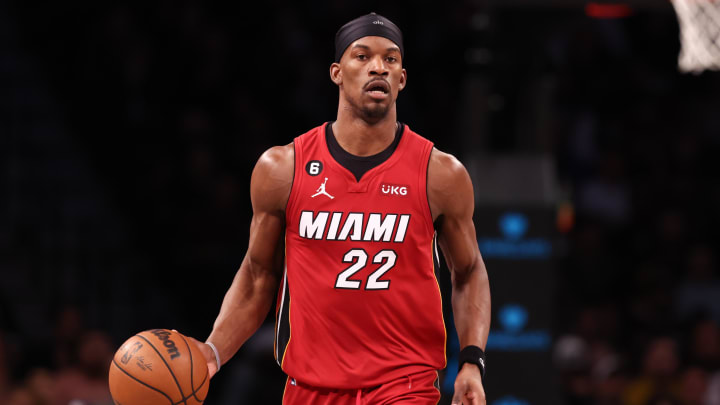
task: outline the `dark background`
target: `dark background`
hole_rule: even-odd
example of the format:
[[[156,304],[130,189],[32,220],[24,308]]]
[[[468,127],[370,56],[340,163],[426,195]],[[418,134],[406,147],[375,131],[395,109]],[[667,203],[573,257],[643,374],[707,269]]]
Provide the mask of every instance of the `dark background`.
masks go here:
[[[335,30],[346,21],[373,10],[391,19],[404,30],[408,86],[398,98],[399,119],[466,163],[478,185],[484,173],[475,169],[485,160],[500,156],[542,156],[552,163],[556,188],[549,210],[561,219],[553,236],[562,247],[555,257],[554,361],[546,367],[558,380],[557,389],[566,404],[701,404],[720,390],[720,287],[717,258],[719,210],[720,77],[717,73],[681,74],[676,67],[680,44],[677,18],[669,2],[637,2],[628,18],[589,18],[582,2],[475,2],[273,2],[217,4],[193,1],[136,4],[7,2],[0,4],[0,401],[12,405],[63,403],[75,398],[94,404],[106,404],[107,357],[130,335],[149,328],[173,328],[200,339],[206,337],[246,248],[250,218],[249,177],[260,153],[336,116],[337,89],[328,78]],[[207,404],[279,403],[284,376],[272,359],[272,323],[272,318],[213,381]],[[494,191],[478,189],[479,197]]]

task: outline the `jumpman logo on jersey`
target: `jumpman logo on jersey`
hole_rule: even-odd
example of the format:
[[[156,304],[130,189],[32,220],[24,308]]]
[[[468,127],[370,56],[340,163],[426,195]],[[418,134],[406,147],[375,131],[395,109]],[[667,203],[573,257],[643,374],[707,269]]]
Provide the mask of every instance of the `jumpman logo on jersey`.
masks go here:
[[[331,199],[334,199],[334,196],[331,195],[326,192],[325,188],[328,178],[326,177],[324,181],[316,191],[318,191],[313,195],[310,197],[313,198],[319,195],[325,195]]]

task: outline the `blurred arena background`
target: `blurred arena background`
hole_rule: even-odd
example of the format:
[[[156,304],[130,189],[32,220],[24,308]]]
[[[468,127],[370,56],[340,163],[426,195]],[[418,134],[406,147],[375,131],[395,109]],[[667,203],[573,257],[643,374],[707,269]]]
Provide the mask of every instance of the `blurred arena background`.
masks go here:
[[[112,352],[133,333],[150,328],[171,328],[204,340],[246,248],[250,217],[249,178],[256,159],[269,146],[291,142],[293,137],[335,116],[337,90],[328,77],[335,31],[345,21],[373,10],[394,20],[404,31],[409,85],[398,98],[399,119],[464,161],[475,181],[478,240],[488,268],[493,296],[493,323],[488,349],[488,405],[697,405],[720,404],[720,275],[717,270],[720,215],[720,73],[685,74],[678,71],[679,27],[672,5],[667,0],[634,0],[619,4],[587,3],[580,0],[466,0],[350,3],[337,1],[212,4],[198,1],[132,3],[0,2],[0,403],[10,405],[110,404],[105,381]],[[213,379],[206,404],[279,404],[285,377],[272,358],[273,314],[257,334]],[[457,344],[449,312],[448,369],[443,376],[444,404],[449,403]],[[441,286],[449,294],[446,271]]]

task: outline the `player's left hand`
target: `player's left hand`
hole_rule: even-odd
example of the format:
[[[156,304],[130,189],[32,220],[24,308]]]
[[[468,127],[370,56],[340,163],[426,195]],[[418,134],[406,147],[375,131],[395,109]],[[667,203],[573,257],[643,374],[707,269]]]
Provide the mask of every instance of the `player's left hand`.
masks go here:
[[[480,370],[477,365],[469,363],[465,363],[457,375],[454,386],[454,394],[452,400],[452,405],[486,405],[486,399],[481,376]]]
[[[207,343],[203,343],[190,336],[184,336],[202,352],[205,358],[208,369],[208,374],[211,379],[218,371],[217,364],[214,353]],[[173,331],[178,332],[174,328]]]

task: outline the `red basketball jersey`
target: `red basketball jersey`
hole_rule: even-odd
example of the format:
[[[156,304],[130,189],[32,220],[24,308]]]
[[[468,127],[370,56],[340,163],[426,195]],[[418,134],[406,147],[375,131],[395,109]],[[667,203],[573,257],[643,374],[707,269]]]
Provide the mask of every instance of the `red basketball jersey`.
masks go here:
[[[292,188],[286,210],[285,271],[277,300],[275,354],[277,361],[288,375],[306,384],[342,389],[369,387],[420,371],[445,368],[445,332],[440,291],[434,267],[434,231],[426,190],[427,168],[433,144],[412,131],[406,126],[395,151],[387,160],[365,173],[359,181],[330,155],[325,138],[326,125],[322,125],[295,139],[295,170]]]

